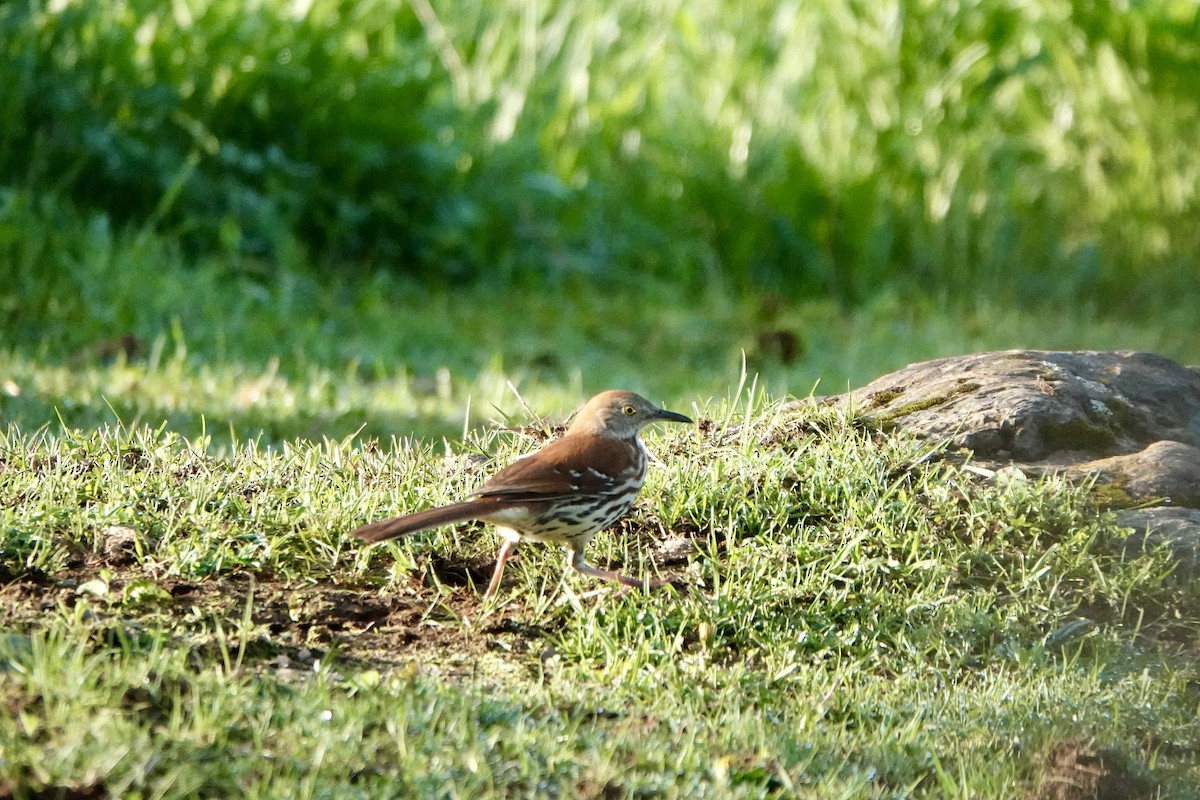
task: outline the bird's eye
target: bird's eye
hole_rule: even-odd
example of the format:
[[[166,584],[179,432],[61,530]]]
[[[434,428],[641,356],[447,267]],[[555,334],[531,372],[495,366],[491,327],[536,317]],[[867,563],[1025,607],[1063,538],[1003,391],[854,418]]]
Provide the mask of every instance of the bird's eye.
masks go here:
[[[628,416],[632,416],[636,414],[638,409],[633,405],[626,405],[623,409],[623,413]]]

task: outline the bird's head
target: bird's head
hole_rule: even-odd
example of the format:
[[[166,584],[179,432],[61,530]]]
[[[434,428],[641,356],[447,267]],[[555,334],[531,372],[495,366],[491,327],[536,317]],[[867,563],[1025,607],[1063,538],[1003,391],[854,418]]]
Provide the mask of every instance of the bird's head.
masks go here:
[[[659,421],[690,423],[694,421],[681,414],[663,409],[635,393],[619,390],[609,390],[592,397],[578,413],[568,429],[568,434],[590,434],[632,440],[645,425]]]

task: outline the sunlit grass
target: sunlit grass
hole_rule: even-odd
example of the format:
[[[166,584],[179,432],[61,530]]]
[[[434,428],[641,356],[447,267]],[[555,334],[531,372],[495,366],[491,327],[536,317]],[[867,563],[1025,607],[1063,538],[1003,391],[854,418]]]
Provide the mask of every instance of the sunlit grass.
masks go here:
[[[939,457],[932,443],[871,433],[835,411],[789,410],[750,383],[738,401],[682,406],[705,422],[702,428],[653,431],[647,442],[665,466],[652,470],[635,513],[592,545],[594,561],[677,576],[677,586],[649,594],[616,590],[565,572],[562,553],[532,544],[521,548],[494,607],[476,604],[477,588],[439,578],[439,564],[488,568],[496,538],[474,527],[433,532],[365,550],[349,544],[344,532],[370,518],[452,500],[535,443],[513,433],[479,430],[450,450],[411,443],[295,442],[274,450],[239,442],[217,458],[201,443],[146,429],[29,434],[10,428],[2,444],[0,549],[11,578],[43,581],[57,603],[41,612],[10,607],[0,647],[0,691],[11,714],[0,716],[1,780],[19,787],[101,788],[111,794],[297,796],[404,792],[412,796],[633,795],[670,797],[859,796],[1020,797],[1047,778],[1049,751],[1065,742],[1094,743],[1127,786],[1161,788],[1164,797],[1189,797],[1200,785],[1192,753],[1196,746],[1195,583],[1174,575],[1166,553],[1125,556],[1122,533],[1088,501],[1086,490],[1052,478],[996,484]],[[412,627],[337,618],[323,635],[299,596],[312,591],[342,592],[402,609],[416,602]]]
[[[582,797],[1038,798],[1039,788],[1067,780],[1051,756],[1064,745],[1103,755],[1107,795],[1190,799],[1200,794],[1197,584],[1161,552],[1125,553],[1123,534],[1081,488],[1054,478],[992,482],[943,458],[938,444],[876,434],[834,410],[784,410],[788,397],[842,392],[916,360],[993,349],[1141,349],[1200,364],[1195,327],[1197,75],[1194,8],[1178,3],[1083,7],[1058,2],[903,5],[698,2],[293,2],[86,3],[0,4],[0,648],[0,797]],[[365,521],[459,499],[489,474],[538,445],[508,425],[563,418],[591,392],[629,387],[703,422],[646,435],[659,460],[633,513],[589,548],[595,563],[677,579],[660,593],[620,592],[567,571],[557,549],[523,545],[494,604],[477,601],[498,543],[484,526],[464,525],[363,549],[344,534]]]
[[[918,360],[1008,348],[1147,350],[1188,363],[1200,363],[1186,308],[1170,308],[1140,321],[1104,316],[1083,305],[1062,310],[984,302],[958,306],[887,294],[852,310],[824,300],[783,301],[769,295],[705,296],[680,302],[665,284],[652,284],[639,296],[584,286],[556,295],[550,308],[544,295],[534,290],[473,288],[442,295],[382,276],[362,283],[344,281],[342,289],[370,298],[371,304],[337,305],[338,290],[297,276],[320,302],[301,307],[282,298],[225,316],[244,289],[237,280],[196,285],[186,267],[149,283],[150,261],[110,307],[130,325],[118,328],[86,317],[74,323],[72,305],[42,321],[51,338],[0,353],[0,414],[25,428],[161,425],[190,438],[208,436],[218,444],[253,438],[269,446],[293,439],[438,438],[523,410],[522,402],[541,413],[566,412],[604,388],[630,388],[663,402],[722,397],[746,368],[773,394],[838,394]],[[140,351],[129,357],[97,354],[116,330],[135,337]],[[190,302],[188,319],[144,313],[165,295]]]

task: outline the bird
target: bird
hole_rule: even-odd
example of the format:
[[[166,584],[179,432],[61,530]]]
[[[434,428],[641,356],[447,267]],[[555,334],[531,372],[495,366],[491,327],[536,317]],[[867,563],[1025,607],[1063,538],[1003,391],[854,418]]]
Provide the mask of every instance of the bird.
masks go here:
[[[562,545],[568,552],[568,565],[582,574],[635,587],[664,585],[667,581],[637,578],[595,567],[586,561],[584,551],[591,539],[628,512],[644,482],[648,455],[638,433],[646,426],[656,422],[694,423],[688,416],[661,408],[632,391],[608,390],[593,396],[575,416],[564,435],[502,469],[469,494],[464,501],[378,521],[356,528],[350,535],[368,544],[470,520],[479,520],[492,524],[504,538],[484,600],[494,597],[500,585],[504,567],[520,542],[529,541]]]

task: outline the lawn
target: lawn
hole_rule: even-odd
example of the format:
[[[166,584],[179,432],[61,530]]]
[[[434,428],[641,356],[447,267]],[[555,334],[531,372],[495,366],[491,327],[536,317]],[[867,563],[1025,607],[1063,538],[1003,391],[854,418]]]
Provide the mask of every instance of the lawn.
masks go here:
[[[0,685],[9,714],[0,719],[2,778],[13,796],[321,796],[1024,797],[1060,780],[1124,787],[1134,796],[1190,797],[1200,790],[1197,765],[1196,584],[1159,553],[1127,557],[1119,531],[1081,489],[1053,480],[986,481],[931,445],[885,434],[830,411],[783,411],[780,401],[749,385],[728,399],[681,407],[699,419],[697,428],[650,433],[649,445],[665,465],[651,472],[638,510],[592,546],[597,563],[677,577],[674,587],[643,595],[563,575],[563,554],[528,544],[511,566],[497,603],[478,600],[498,542],[474,525],[363,550],[344,537],[350,527],[392,512],[452,500],[538,441],[538,435],[481,427],[443,444],[417,440],[230,441],[217,448],[159,426],[7,431],[0,477],[5,580]],[[514,423],[530,422],[515,398],[503,403]]]
[[[870,420],[788,400],[843,391],[922,358],[1002,348],[1141,349],[1200,364],[1195,334],[1200,61],[1192,6],[1162,1],[1120,11],[1044,0],[1029,4],[742,3],[294,2],[61,3],[0,4],[0,192],[0,798],[208,797],[971,798],[1069,800],[1200,797],[1200,583],[1161,552],[1134,552],[1089,486],[978,470],[940,444],[880,432]],[[555,549],[524,545],[494,602],[480,601],[499,542],[488,528],[468,523],[365,549],[345,534],[375,518],[459,499],[491,473],[529,451],[594,391],[631,388],[698,421],[646,433],[657,460],[635,509],[588,550],[597,565],[675,579],[659,592],[622,591],[569,573]]]

